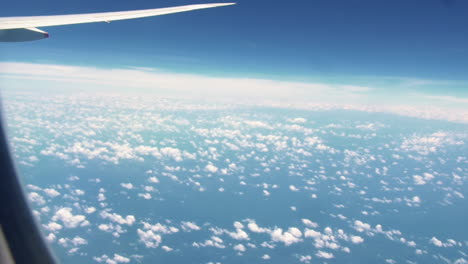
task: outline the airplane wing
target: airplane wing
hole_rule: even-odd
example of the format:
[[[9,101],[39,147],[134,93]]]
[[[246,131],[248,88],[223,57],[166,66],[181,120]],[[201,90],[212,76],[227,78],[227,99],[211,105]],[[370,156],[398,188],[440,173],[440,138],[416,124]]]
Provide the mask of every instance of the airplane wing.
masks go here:
[[[61,15],[47,16],[13,17],[8,17],[0,18],[0,42],[13,42],[37,40],[49,37],[48,33],[37,28],[40,27],[65,25],[98,22],[108,22],[112,21],[130,19],[148,17],[195,10],[209,8],[231,5],[235,3],[214,3],[212,4],[198,4],[164,8],[140,10],[115,12],[94,13],[84,14]]]

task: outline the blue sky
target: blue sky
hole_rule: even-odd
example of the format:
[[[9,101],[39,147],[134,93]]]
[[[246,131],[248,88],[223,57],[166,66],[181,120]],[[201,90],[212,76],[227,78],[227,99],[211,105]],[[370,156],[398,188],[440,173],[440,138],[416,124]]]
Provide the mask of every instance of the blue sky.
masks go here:
[[[175,72],[244,78],[249,77],[281,80],[335,82],[367,86],[380,86],[390,91],[395,88],[406,89],[407,77],[421,91],[441,96],[467,96],[468,66],[468,1],[418,0],[414,1],[354,0],[305,0],[285,1],[239,0],[236,6],[226,7],[134,20],[43,28],[52,35],[49,40],[21,43],[2,43],[0,53],[1,61],[12,61],[113,68],[130,66],[149,67]],[[62,1],[53,0],[41,1],[20,0],[3,3],[0,16],[46,15],[114,11],[163,7],[220,1],[110,1],[106,0]]]

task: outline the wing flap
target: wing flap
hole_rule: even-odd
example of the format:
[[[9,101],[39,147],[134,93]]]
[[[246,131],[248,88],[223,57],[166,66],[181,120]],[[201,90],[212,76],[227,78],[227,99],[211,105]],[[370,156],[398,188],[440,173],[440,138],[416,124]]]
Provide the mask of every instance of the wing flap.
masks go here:
[[[0,42],[21,42],[38,40],[46,38],[50,37],[48,36],[50,35],[46,32],[36,28],[21,28],[17,29],[6,29],[0,30]]]

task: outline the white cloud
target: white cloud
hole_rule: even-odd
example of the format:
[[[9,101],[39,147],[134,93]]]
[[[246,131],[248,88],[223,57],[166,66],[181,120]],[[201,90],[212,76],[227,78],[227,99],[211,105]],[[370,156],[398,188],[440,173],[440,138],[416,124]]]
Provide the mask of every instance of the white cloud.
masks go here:
[[[30,201],[38,205],[44,205],[45,203],[45,201],[43,197],[39,194],[35,192],[30,192],[32,193],[29,193],[28,197]]]
[[[179,229],[175,227],[171,226],[167,226],[159,223],[152,225],[146,222],[142,222],[144,230],[145,229],[152,230],[153,232],[165,234],[171,234],[179,232]]]
[[[159,181],[157,177],[151,176],[153,177],[151,177],[147,180],[152,183],[159,183]]]
[[[239,228],[238,229],[237,227],[236,232],[227,232],[229,236],[236,240],[249,240],[249,236],[246,232]]]
[[[248,220],[248,222],[247,226],[249,229],[251,231],[255,233],[269,233],[272,231],[266,228],[259,227],[254,220]]]
[[[93,261],[94,260],[99,263],[101,263],[105,262],[107,264],[112,264],[125,263],[129,263],[130,261],[130,259],[121,255],[117,254],[114,254],[113,258],[111,258],[105,254],[99,257],[93,257]]]
[[[48,196],[53,198],[59,196],[60,194],[57,190],[50,188],[45,188],[47,189],[43,189],[43,190]]]
[[[418,185],[425,185],[426,183],[426,182],[422,176],[418,175],[414,175],[413,178],[415,184]]]
[[[288,122],[300,124],[306,123],[307,121],[307,119],[299,117],[291,119],[288,119]]]
[[[289,230],[285,232],[280,228],[276,228],[270,233],[272,241],[285,243],[286,246],[303,241],[300,239],[301,235],[300,230],[299,233]]]
[[[129,263],[130,261],[130,259],[126,257],[116,254],[114,254],[114,261],[116,261],[118,263]]]
[[[181,225],[182,230],[186,231],[187,232],[193,231],[197,231],[201,229],[198,225],[193,222],[188,222],[189,221],[185,222],[182,222]]]
[[[167,246],[163,246],[161,247],[164,251],[168,252],[173,251],[173,248]]]
[[[137,233],[141,242],[148,248],[157,248],[162,241],[162,239],[161,235],[153,233],[153,231],[152,230],[148,230],[144,231],[140,229],[137,229]]]
[[[359,244],[364,242],[364,239],[362,237],[358,236],[351,236],[351,238],[350,238],[352,243],[355,244]]]
[[[85,207],[85,211],[87,214],[91,214],[95,212],[96,210],[96,208],[94,207],[87,207],[86,209]]]
[[[147,200],[151,199],[152,197],[153,196],[149,193],[138,193],[138,196],[143,198]]]
[[[432,237],[430,240],[430,242],[434,245],[439,247],[443,247],[443,242],[436,238],[437,237]]]
[[[123,188],[131,190],[132,188],[133,190],[133,184],[131,183],[122,183],[120,184]]]
[[[84,215],[73,215],[72,210],[71,208],[65,207],[66,208],[61,208],[57,210],[55,214],[52,218],[53,221],[62,221],[63,224],[68,228],[75,228],[79,226],[85,226],[89,225],[89,223]]]
[[[105,195],[103,193],[99,193],[98,196],[98,201],[105,201],[106,199]]]
[[[289,188],[290,190],[295,192],[299,191],[299,189],[293,185],[290,185]]]
[[[175,161],[179,162],[183,160],[182,158],[182,154],[180,150],[176,148],[169,147],[165,147],[160,150],[160,152],[163,156],[174,159]]]
[[[243,229],[244,227],[244,226],[241,222],[235,221],[233,224],[233,226],[237,229]]]
[[[363,232],[367,231],[367,232],[371,231],[371,227],[370,225],[359,220],[356,220],[354,223],[354,228],[359,232]]]
[[[308,219],[304,219],[306,218],[302,219],[301,218],[302,223],[308,227],[313,228],[317,228],[318,226],[318,224]]]
[[[208,164],[207,166],[206,164],[205,170],[208,172],[212,173],[216,173],[218,170],[218,168],[212,164]]]
[[[247,99],[258,104],[266,104],[285,107],[291,107],[291,102],[295,102],[293,108],[338,109],[348,109],[372,112],[389,112],[409,116],[414,116],[422,118],[440,119],[468,123],[468,114],[465,108],[455,109],[446,103],[449,102],[461,104],[468,99],[449,96],[415,95],[408,91],[405,95],[423,103],[415,107],[414,104],[400,105],[402,94],[396,94],[393,102],[386,97],[385,105],[380,101],[380,97],[368,86],[344,84],[283,81],[249,78],[231,78],[211,77],[199,75],[172,73],[143,69],[137,67],[129,68],[115,68],[111,69],[62,65],[9,62],[2,62],[0,66],[0,74],[6,82],[13,82],[17,85],[23,83],[25,87],[30,81],[34,81],[37,86],[50,87],[66,87],[72,90],[87,87],[100,87],[102,91],[131,90],[143,91],[173,96],[187,96],[215,100],[222,98],[237,102],[241,99]],[[366,105],[371,101],[375,101],[374,106]],[[408,81],[397,79],[402,83]],[[192,91],[197,91],[196,96]],[[439,101],[440,107],[436,107]]]
[[[307,264],[311,262],[312,258],[310,255],[301,255],[299,256],[298,257],[300,262],[304,263],[308,263]]]
[[[234,249],[235,250],[241,252],[245,252],[246,250],[245,246],[242,244],[238,244],[233,247]]]
[[[101,211],[100,216],[104,219],[108,219],[112,221],[123,225],[124,224],[131,226],[132,225],[135,223],[135,217],[132,215],[127,215],[126,217],[122,217],[121,215],[114,213],[110,213],[106,211]]]
[[[56,232],[62,229],[63,227],[63,226],[55,222],[50,222],[46,225],[43,225],[45,229],[52,232]]]
[[[214,247],[222,249],[226,248],[227,247],[223,244],[224,242],[222,239],[216,236],[212,236],[211,239],[205,241],[201,243],[195,242],[191,245],[198,248],[203,247]]]
[[[304,233],[304,237],[319,238],[320,238],[322,234],[319,232],[312,229],[309,229],[307,228]]]
[[[333,253],[329,253],[324,251],[322,251],[321,250],[317,252],[316,255],[317,257],[326,259],[330,259],[334,258],[334,257]]]
[[[56,236],[52,233],[50,233],[50,234],[46,236],[46,238],[47,242],[51,243],[55,241],[56,240]]]

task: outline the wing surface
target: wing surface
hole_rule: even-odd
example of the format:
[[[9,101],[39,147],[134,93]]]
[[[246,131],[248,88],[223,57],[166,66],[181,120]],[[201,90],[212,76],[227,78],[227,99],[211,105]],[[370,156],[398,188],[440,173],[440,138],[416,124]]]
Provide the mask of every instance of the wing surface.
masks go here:
[[[189,11],[200,9],[210,8],[231,5],[235,3],[215,3],[211,4],[198,4],[174,7],[152,9],[128,11],[98,13],[80,14],[64,15],[42,16],[16,17],[8,17],[0,18],[0,30],[11,29],[16,29],[33,28],[65,25],[98,22],[108,22],[118,20],[141,18]]]

